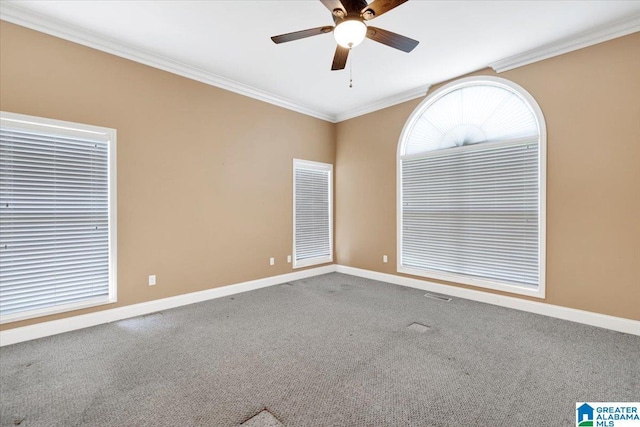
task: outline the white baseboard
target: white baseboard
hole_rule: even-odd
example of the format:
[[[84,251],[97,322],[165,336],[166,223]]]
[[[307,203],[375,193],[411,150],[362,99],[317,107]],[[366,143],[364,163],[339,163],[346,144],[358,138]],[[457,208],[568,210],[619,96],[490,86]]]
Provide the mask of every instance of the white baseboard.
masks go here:
[[[4,346],[93,326],[151,313],[222,297],[319,275],[337,271],[334,264],[321,267],[304,270],[211,289],[164,298],[86,314],[0,331],[0,346]]]
[[[635,335],[640,335],[640,321],[622,318],[512,297],[447,285],[401,276],[340,265],[328,265],[322,267],[314,268],[196,292],[71,317],[0,331],[0,346],[4,346],[133,317],[253,290],[328,273],[336,272],[452,296],[548,316]]]
[[[339,265],[335,265],[337,272],[395,284],[443,294],[454,297],[462,298],[538,314],[603,328],[635,335],[640,335],[640,321],[633,320],[549,304],[475,290],[431,282],[412,278]]]

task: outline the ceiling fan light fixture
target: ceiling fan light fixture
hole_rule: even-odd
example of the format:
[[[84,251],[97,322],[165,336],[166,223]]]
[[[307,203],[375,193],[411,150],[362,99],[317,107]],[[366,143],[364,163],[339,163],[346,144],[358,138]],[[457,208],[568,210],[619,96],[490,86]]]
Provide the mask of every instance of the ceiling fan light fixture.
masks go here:
[[[366,24],[362,21],[358,19],[349,19],[341,22],[334,28],[334,38],[339,45],[345,48],[353,48],[360,44],[365,38],[367,30]]]

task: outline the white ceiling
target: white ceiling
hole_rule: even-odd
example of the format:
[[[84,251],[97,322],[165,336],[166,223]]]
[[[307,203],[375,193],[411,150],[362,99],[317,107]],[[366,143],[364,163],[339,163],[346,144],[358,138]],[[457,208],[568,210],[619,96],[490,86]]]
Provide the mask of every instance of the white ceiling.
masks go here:
[[[297,1],[238,0],[234,1],[118,1],[2,0],[2,18],[23,24],[58,35],[74,34],[73,41],[91,40],[113,52],[126,51],[153,57],[155,62],[172,59],[173,68],[187,70],[202,80],[238,88],[259,98],[273,97],[275,103],[333,121],[350,116],[351,112],[369,110],[424,93],[429,85],[483,68],[497,61],[555,42],[640,15],[640,1],[431,1],[411,0],[369,23],[419,40],[418,48],[408,54],[367,39],[353,50],[350,58],[353,68],[353,88],[349,88],[349,63],[344,71],[329,71],[336,45],[331,33],[279,45],[270,41],[270,36],[315,27],[333,24],[331,14],[319,0]],[[57,33],[46,28],[58,28]]]

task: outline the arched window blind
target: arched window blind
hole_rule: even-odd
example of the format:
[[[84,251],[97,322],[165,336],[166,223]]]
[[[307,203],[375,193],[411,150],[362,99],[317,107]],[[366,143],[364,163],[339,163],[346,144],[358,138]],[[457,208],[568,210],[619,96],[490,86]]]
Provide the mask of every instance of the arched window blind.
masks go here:
[[[50,314],[115,301],[115,261],[112,255],[114,251],[115,212],[113,164],[114,158],[115,130],[105,129],[2,112],[0,128],[0,314],[3,322]]]
[[[491,78],[468,78],[445,86],[427,98],[416,110],[407,123],[401,137],[398,154],[399,180],[399,264],[398,271],[439,279],[544,297],[544,181],[545,141],[543,117],[533,98],[520,87],[503,79]]]

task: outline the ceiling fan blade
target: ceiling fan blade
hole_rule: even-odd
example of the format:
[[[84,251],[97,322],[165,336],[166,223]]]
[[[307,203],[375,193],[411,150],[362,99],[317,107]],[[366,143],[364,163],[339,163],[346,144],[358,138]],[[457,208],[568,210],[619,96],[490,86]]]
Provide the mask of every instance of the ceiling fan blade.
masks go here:
[[[284,34],[271,37],[272,41],[277,44],[288,42],[317,35],[328,33],[332,31],[334,27],[330,26],[323,26],[325,27],[320,27],[289,33]]]
[[[323,4],[332,14],[335,9],[342,9],[346,16],[346,10],[341,1],[339,0],[320,0]]]
[[[338,45],[336,49],[333,61],[331,70],[341,70],[345,68],[350,49],[342,47],[343,46]]]
[[[366,20],[370,20],[383,14],[399,6],[409,0],[375,0],[362,9],[361,13],[362,17]],[[368,13],[368,11],[372,11],[373,13]]]
[[[366,37],[370,39],[405,52],[411,52],[419,43],[419,41],[382,29],[370,26],[368,27]]]

